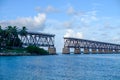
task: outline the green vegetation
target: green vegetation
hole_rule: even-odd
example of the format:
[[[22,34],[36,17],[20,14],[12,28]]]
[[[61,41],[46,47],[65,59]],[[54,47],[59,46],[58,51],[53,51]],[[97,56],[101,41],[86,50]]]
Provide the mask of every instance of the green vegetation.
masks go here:
[[[1,28],[1,25],[0,27],[0,50],[1,48],[6,49],[10,49],[14,47],[22,47],[22,43],[18,36],[18,34],[23,35],[24,33],[24,36],[26,32],[27,32],[25,28],[24,30],[25,27],[22,28],[24,29],[18,30],[19,29],[15,26],[11,27],[13,26],[9,26],[4,29]]]
[[[16,54],[16,55],[22,53],[22,56],[24,54],[28,54],[29,53],[31,55],[45,55],[50,54],[45,50],[43,49],[33,45],[32,46],[28,46],[27,48],[22,47],[22,41],[21,43],[22,38],[22,36],[20,40],[19,35],[24,36],[26,37],[27,35],[27,30],[25,26],[18,30],[19,29],[15,26],[9,26],[3,29],[2,28],[0,25],[0,52],[7,54],[5,53],[7,53],[11,55]]]
[[[7,53],[26,53],[26,49],[24,48],[17,48],[15,49],[3,49],[2,52]]]
[[[32,54],[35,55],[45,55],[50,54],[45,50],[43,49],[33,45],[32,45],[30,46],[29,46],[26,48],[27,52]]]

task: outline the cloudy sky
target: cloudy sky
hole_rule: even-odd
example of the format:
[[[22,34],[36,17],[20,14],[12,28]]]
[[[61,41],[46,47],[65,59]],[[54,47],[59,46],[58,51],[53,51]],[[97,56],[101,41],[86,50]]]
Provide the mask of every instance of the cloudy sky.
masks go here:
[[[55,38],[55,45],[57,49],[57,52],[61,52],[63,45],[63,37],[73,37],[85,39],[101,41],[106,42],[116,43],[120,43],[120,0],[0,0],[0,25],[3,27],[5,27],[9,25],[16,26],[18,26],[20,29],[22,26],[26,26],[29,32],[30,31],[40,32],[47,33],[51,33],[56,35]]]

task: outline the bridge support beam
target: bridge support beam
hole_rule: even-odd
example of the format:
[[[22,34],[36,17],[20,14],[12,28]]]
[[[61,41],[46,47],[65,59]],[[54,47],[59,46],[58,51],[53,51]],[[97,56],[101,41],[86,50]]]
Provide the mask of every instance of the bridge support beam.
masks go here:
[[[117,49],[115,49],[115,53],[119,53],[119,50]]]
[[[112,49],[112,53],[114,53],[114,49]]]
[[[48,47],[48,50],[49,54],[56,54],[56,48],[54,47]]]
[[[74,53],[76,54],[80,54],[80,48],[74,48]]]
[[[89,54],[89,49],[88,48],[84,48],[84,54]]]
[[[96,49],[92,49],[92,54],[96,54],[97,52],[97,50]]]
[[[82,52],[83,54],[87,54],[91,53],[96,54],[97,53],[101,54],[116,53],[120,53],[120,44],[116,44],[103,42],[88,40],[75,38],[69,37],[64,37],[64,44],[63,53],[66,54],[70,53],[69,47],[70,48],[80,48],[80,51],[77,49],[74,50],[74,53],[77,54]]]
[[[64,47],[62,51],[63,54],[70,54],[70,49],[66,47]]]
[[[119,48],[118,53],[120,53],[120,49]]]
[[[109,53],[113,53],[113,49],[111,49],[110,48]]]
[[[103,49],[98,49],[98,53],[101,54],[103,53]]]
[[[120,49],[119,48],[118,53],[120,53]]]
[[[110,52],[109,51],[108,49],[104,49],[104,53],[106,54]]]

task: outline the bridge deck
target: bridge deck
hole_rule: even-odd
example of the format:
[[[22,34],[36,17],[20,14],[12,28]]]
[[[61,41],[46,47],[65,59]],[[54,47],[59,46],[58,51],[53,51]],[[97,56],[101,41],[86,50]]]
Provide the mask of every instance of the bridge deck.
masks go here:
[[[36,32],[28,32],[28,34],[35,35],[41,35],[45,36],[54,37],[56,35],[52,34],[42,33],[38,32],[40,33]]]
[[[52,34],[41,33],[33,32],[27,32],[27,34],[22,36],[23,35],[19,35],[20,40],[22,41],[23,45],[30,46],[28,45],[33,45],[47,47],[54,47],[54,36],[56,35]]]
[[[70,48],[74,48],[74,53],[76,54],[80,54],[81,52],[82,49],[84,54],[94,53],[92,54],[101,53],[120,53],[120,44],[116,44],[104,42],[90,40],[82,39],[75,38],[69,37],[64,37],[64,45],[63,52],[61,53],[65,54],[69,54],[70,52]]]
[[[83,39],[76,38],[68,37],[64,37],[64,39],[67,39],[80,41],[92,42],[96,43],[105,44],[113,45],[120,46],[120,44],[109,43],[105,42],[96,41]]]

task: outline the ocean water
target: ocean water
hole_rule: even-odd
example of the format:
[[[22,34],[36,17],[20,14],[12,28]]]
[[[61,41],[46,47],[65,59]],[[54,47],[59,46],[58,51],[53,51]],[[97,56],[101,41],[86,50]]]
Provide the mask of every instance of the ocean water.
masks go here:
[[[82,54],[80,55],[73,54],[69,55],[58,55],[40,56],[8,56],[0,57],[0,80],[120,80],[120,54],[87,54],[89,55]]]

